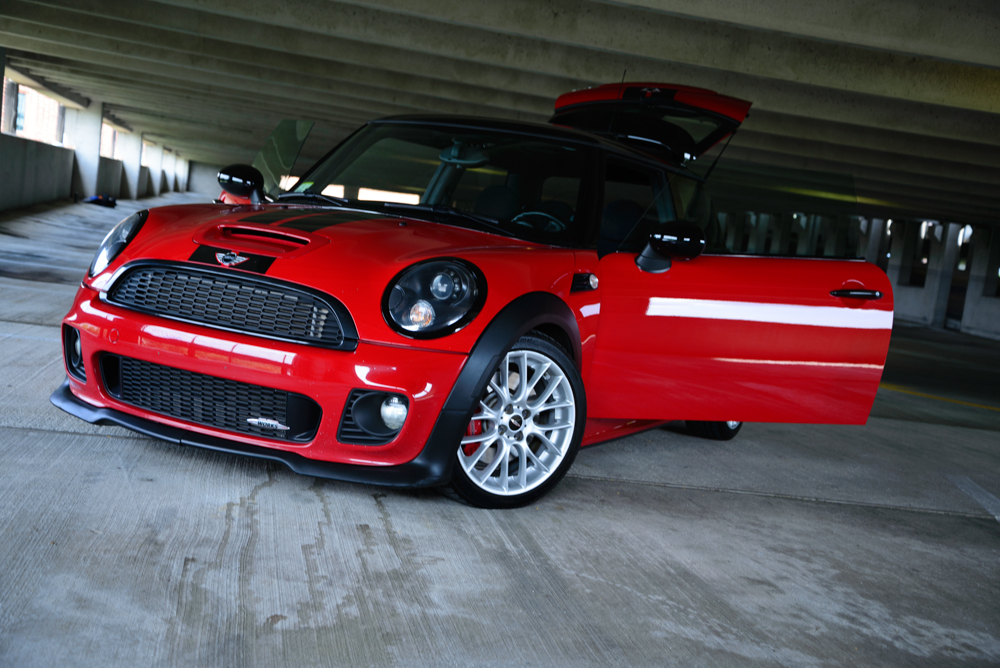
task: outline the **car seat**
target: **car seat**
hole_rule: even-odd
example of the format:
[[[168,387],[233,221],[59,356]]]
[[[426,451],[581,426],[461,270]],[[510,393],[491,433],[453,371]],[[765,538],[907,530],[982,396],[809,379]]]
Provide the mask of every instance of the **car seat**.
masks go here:
[[[518,195],[514,190],[504,185],[496,185],[485,188],[478,196],[473,208],[474,214],[503,221],[508,221],[518,213],[519,207]]]

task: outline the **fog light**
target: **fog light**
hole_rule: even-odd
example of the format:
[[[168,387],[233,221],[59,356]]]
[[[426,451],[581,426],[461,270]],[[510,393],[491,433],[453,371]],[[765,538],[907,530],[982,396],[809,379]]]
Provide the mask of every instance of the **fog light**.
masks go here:
[[[406,404],[399,397],[391,396],[382,401],[380,412],[382,420],[388,428],[394,431],[398,431],[403,425],[407,415],[408,409]]]

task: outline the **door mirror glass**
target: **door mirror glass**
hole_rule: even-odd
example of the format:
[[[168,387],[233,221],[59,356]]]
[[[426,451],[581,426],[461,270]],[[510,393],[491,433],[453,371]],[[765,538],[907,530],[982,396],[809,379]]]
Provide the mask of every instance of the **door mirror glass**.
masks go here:
[[[218,174],[218,181],[224,191],[236,197],[243,198],[248,198],[255,204],[264,200],[264,178],[260,171],[250,165],[237,164],[224,167]]]
[[[689,221],[678,220],[669,222],[649,235],[649,247],[659,255],[682,260],[690,260],[700,255],[705,250],[706,242],[704,233],[698,225]]]

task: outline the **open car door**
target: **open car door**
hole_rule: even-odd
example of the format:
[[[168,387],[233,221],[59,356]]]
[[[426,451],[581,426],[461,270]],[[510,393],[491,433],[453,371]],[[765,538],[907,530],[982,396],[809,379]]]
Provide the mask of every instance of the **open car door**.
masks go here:
[[[698,182],[657,164],[608,151],[603,161],[601,238],[597,250],[580,252],[577,270],[597,274],[600,280],[599,328],[592,365],[587,378],[588,416],[596,418],[672,420],[786,422],[860,424],[867,420],[886,358],[893,318],[891,286],[882,270],[864,261],[844,259],[832,237],[803,253],[812,257],[748,254],[744,248],[712,250],[693,259],[666,261],[652,271],[638,267],[636,260],[650,234],[681,218],[691,218],[691,190],[699,190]],[[739,128],[751,104],[704,90],[665,85],[624,83],[575,92],[559,97],[552,122],[609,136],[675,163],[699,156]]]

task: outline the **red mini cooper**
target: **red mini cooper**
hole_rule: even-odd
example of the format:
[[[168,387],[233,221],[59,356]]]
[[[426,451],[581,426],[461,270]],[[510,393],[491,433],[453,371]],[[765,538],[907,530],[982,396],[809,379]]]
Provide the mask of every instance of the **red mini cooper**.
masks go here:
[[[749,255],[731,247],[690,161],[733,133],[747,115],[751,103],[697,88],[626,82],[560,96],[549,125],[449,116],[404,116],[371,121],[340,144],[284,193],[277,184],[282,159],[223,169],[221,203],[164,207],[131,215],[105,237],[62,327],[67,380],[52,396],[53,404],[91,423],[119,425],[172,442],[279,461],[300,474],[394,486],[448,486],[477,507],[512,507],[532,502],[552,489],[571,466],[578,448],[678,419],[708,437],[730,438],[744,421],[863,424],[868,416],[886,357],[893,316],[889,281],[879,268],[860,260]],[[301,139],[302,123],[284,130]]]

